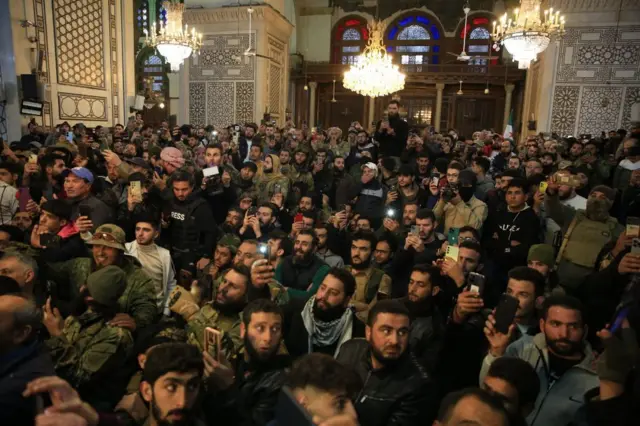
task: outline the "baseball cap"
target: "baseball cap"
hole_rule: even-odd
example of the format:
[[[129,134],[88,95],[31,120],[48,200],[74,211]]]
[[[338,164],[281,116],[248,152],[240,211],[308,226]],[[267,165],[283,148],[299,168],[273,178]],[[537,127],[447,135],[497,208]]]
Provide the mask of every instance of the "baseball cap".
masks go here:
[[[73,167],[75,168],[63,170],[62,174],[63,178],[65,178],[71,173],[75,174],[74,175],[87,181],[92,184],[94,180],[94,177],[92,173],[87,169],[83,167]]]
[[[105,224],[98,227],[92,237],[87,243],[91,245],[101,245],[114,248],[125,251],[125,232],[119,227],[113,224]]]
[[[361,168],[364,169],[364,168],[368,168],[374,171],[374,175],[377,176],[378,174],[378,167],[372,162],[368,162],[364,164],[363,164]]]

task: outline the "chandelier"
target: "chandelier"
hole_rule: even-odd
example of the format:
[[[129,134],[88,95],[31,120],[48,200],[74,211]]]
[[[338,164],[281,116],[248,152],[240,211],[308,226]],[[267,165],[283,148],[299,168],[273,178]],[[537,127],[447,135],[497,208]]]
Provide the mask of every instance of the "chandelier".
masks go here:
[[[398,66],[392,63],[392,57],[387,54],[383,41],[384,25],[381,21],[374,21],[368,25],[369,33],[369,39],[363,53],[356,59],[356,63],[352,65],[349,70],[344,73],[343,86],[348,89],[365,96],[376,97],[386,95],[403,89],[405,84],[405,75],[399,71]]]
[[[518,63],[518,69],[528,69],[532,61],[536,60],[538,54],[542,52],[548,47],[551,36],[564,34],[565,18],[561,16],[559,11],[555,11],[551,8],[546,10],[541,14],[540,7],[540,0],[521,0],[521,7],[513,11],[510,18],[506,12],[498,22],[493,21],[493,39],[503,45]]]
[[[166,23],[161,21],[157,31],[155,21],[151,29],[151,36],[145,28],[145,46],[156,48],[161,55],[170,63],[172,71],[177,72],[184,60],[190,56],[193,51],[199,51],[202,44],[202,34],[196,32],[194,27],[189,33],[188,26],[182,27],[182,20],[184,9],[184,5],[176,0],[165,1],[163,5],[167,11],[166,18]]]

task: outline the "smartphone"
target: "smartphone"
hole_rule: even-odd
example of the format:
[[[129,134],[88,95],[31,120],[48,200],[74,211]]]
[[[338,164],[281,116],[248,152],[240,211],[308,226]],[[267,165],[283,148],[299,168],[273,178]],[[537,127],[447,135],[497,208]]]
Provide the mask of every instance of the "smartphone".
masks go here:
[[[544,181],[539,183],[539,192],[542,193],[546,193],[548,186],[548,182]]]
[[[71,131],[67,133],[67,140],[70,142],[74,141],[73,140],[73,135],[74,137],[73,131],[72,133]]]
[[[257,208],[254,206],[250,206],[248,210],[248,216],[255,216],[257,213]]]
[[[459,249],[457,246],[452,245],[448,245],[446,250],[445,257],[451,258],[455,261],[459,260],[458,259]]]
[[[278,426],[314,426],[315,424],[312,419],[312,417],[300,403],[295,398],[292,392],[288,386],[282,386],[275,409],[275,418]]]
[[[640,237],[640,218],[636,217],[628,217],[627,219],[626,230],[626,236]]]
[[[631,249],[631,253],[636,254],[640,254],[640,238],[633,238],[632,243]]]
[[[265,257],[265,259],[269,260],[271,256],[271,252],[269,244],[261,243],[263,244],[260,244],[258,249],[260,253],[264,255]]]
[[[494,328],[499,332],[505,334],[508,332],[510,326],[513,322],[515,318],[516,312],[519,306],[519,302],[517,298],[506,294],[503,294],[496,307],[494,316],[495,320],[495,324]]]
[[[480,296],[484,293],[486,278],[484,275],[474,272],[470,272],[468,276],[467,285],[467,290],[476,293]]]
[[[184,269],[181,269],[179,273],[179,285],[187,289],[190,289],[193,274],[189,271]]]
[[[32,199],[30,193],[29,188],[25,187],[23,187],[19,189],[18,201],[19,201],[19,211],[24,212],[22,211],[26,211],[26,207],[28,202]]]
[[[337,206],[337,211],[339,212],[346,211],[346,204],[341,204]]]
[[[32,153],[33,154],[30,154],[28,159],[28,163],[33,164],[37,164],[38,158],[38,156],[37,155]]]
[[[209,167],[202,170],[203,172],[203,176],[206,178],[220,174],[219,173],[219,168],[216,166],[212,166],[214,167]]]
[[[90,206],[86,205],[80,205],[79,208],[79,216],[83,216],[90,217],[92,212],[92,210]]]
[[[394,218],[395,214],[395,210],[390,208],[386,210],[386,216],[389,218]]]
[[[214,357],[215,360],[219,362],[221,358],[221,342],[222,334],[220,331],[210,327],[206,327],[204,331],[203,348],[205,352],[207,352]]]
[[[294,218],[294,223],[302,222],[303,220],[303,214],[301,213],[297,213]]]
[[[610,323],[609,330],[612,333],[614,333],[621,328],[622,324],[624,320],[628,315],[630,310],[630,306],[624,306],[616,311],[613,317],[613,319]]]
[[[448,232],[448,242],[449,246],[458,246],[459,242],[459,238],[460,230],[459,228],[450,228]]]
[[[412,225],[411,227],[410,234],[413,235],[419,236],[420,233],[419,228],[417,225]]]
[[[132,181],[130,184],[130,189],[132,198],[137,201],[141,202],[142,200],[142,191],[141,182],[139,181]]]
[[[59,248],[60,244],[60,237],[51,233],[45,233],[40,235],[40,245],[47,248]]]

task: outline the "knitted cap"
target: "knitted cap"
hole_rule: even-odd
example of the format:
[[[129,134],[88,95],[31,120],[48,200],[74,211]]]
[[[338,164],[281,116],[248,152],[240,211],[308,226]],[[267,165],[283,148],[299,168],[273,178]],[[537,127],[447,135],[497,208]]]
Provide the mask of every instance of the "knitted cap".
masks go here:
[[[532,246],[529,250],[528,255],[527,262],[536,261],[540,262],[546,265],[551,268],[554,266],[555,261],[554,250],[552,246],[548,244],[537,244]]]
[[[609,187],[605,185],[598,185],[591,189],[591,190],[589,194],[590,195],[594,192],[600,192],[604,194],[610,201],[615,202],[616,190]]]
[[[99,304],[110,307],[115,305],[125,289],[126,285],[126,274],[121,268],[111,265],[100,269],[87,277],[86,283],[90,296]]]

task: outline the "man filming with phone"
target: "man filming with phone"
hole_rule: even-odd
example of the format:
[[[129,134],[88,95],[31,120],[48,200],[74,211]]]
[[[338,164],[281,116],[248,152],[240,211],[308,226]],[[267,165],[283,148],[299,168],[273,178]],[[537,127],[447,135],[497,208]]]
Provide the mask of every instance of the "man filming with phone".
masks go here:
[[[518,325],[514,324],[508,325],[506,330],[498,326],[495,317],[490,316],[485,325],[485,334],[489,343],[489,352],[483,362],[480,377],[481,384],[493,360],[503,356],[511,356],[525,360],[535,369],[540,379],[541,390],[533,410],[526,419],[529,426],[563,426],[572,422],[585,393],[599,385],[599,379],[592,367],[595,359],[591,346],[584,338],[586,331],[584,309],[580,301],[570,296],[556,295],[548,298],[545,302],[539,325],[541,330],[535,337],[522,338],[510,344],[511,338]],[[575,398],[580,398],[577,403],[573,402]]]
[[[68,169],[62,172],[64,180],[64,189],[67,195],[67,199],[71,206],[72,211],[71,215],[71,219],[75,221],[75,225],[80,233],[90,232],[103,224],[111,222],[114,216],[114,211],[102,201],[91,193],[91,188],[94,181],[94,175],[87,169],[83,167],[75,167],[72,169]]]

